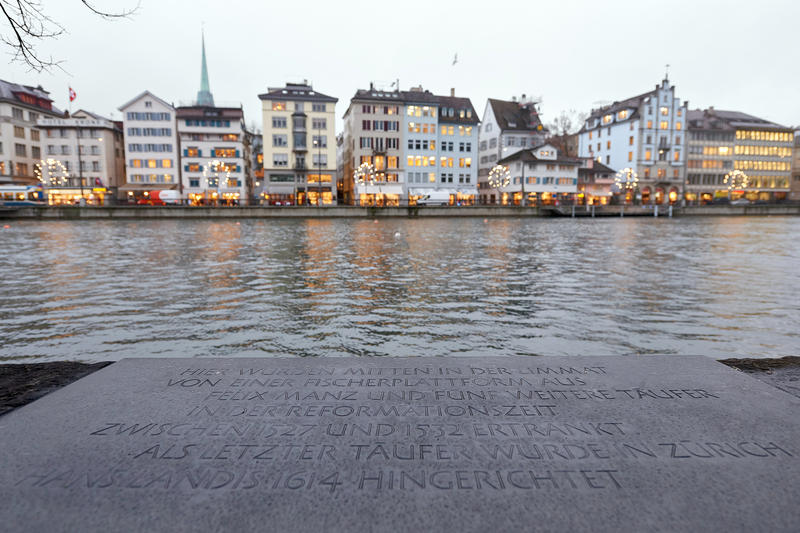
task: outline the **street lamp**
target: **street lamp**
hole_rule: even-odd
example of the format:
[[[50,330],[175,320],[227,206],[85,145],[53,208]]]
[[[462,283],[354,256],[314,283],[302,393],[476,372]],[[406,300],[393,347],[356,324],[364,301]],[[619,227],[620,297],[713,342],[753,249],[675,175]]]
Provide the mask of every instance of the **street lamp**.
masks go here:
[[[489,172],[487,180],[491,187],[497,189],[502,189],[506,187],[510,184],[510,172],[508,167],[503,165],[496,165]]]
[[[212,160],[211,162],[204,166],[203,174],[206,181],[206,190],[212,186],[212,181],[216,187],[217,197],[220,195],[220,173],[224,171],[226,181],[230,176],[230,171],[228,166],[219,160]],[[209,175],[211,171],[214,175]]]
[[[619,191],[624,191],[625,197],[623,203],[627,202],[627,196],[629,192],[631,195],[631,200],[633,203],[633,195],[634,191],[638,186],[638,175],[631,167],[626,167],[616,173],[615,180],[615,184]]]
[[[731,200],[732,192],[738,190],[743,190],[749,186],[750,182],[749,176],[742,171],[737,169],[732,171],[725,175],[723,182],[728,185],[728,199]]]
[[[370,163],[364,161],[354,172],[354,182],[358,185],[364,186],[368,184],[373,186],[375,182],[375,167]]]

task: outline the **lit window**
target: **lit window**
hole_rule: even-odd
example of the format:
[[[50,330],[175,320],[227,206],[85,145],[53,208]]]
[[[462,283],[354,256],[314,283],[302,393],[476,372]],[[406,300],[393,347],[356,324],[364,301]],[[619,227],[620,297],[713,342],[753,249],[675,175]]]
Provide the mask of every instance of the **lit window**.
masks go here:
[[[628,111],[627,110],[623,110],[618,112],[618,119],[622,120],[626,119],[628,115]]]
[[[164,168],[171,168],[172,166],[172,160],[170,159],[165,159],[161,161],[163,169]]]
[[[628,152],[628,160],[630,163],[633,159],[633,152]]]
[[[661,115],[664,116],[668,116],[669,112],[669,111],[668,107],[661,107],[660,110]]]
[[[665,130],[668,129],[668,121],[660,121],[660,128],[661,130]]]
[[[650,150],[646,150],[645,153],[645,159],[646,161],[650,161],[652,157],[652,154]]]
[[[414,157],[412,156],[407,156],[407,166],[411,167],[414,166]]]
[[[653,127],[653,122],[652,120],[648,120],[647,123],[647,127],[648,129],[652,129]]]
[[[634,138],[635,137],[631,136],[629,138],[629,145],[633,145],[634,143]]]
[[[611,114],[608,114],[604,116],[602,120],[603,123],[606,124],[610,123],[612,121],[613,117]]]
[[[676,122],[676,130],[681,130],[682,128],[682,123],[680,122]]]
[[[272,105],[272,110],[275,111],[285,111],[286,109],[286,104],[283,102],[273,102]]]

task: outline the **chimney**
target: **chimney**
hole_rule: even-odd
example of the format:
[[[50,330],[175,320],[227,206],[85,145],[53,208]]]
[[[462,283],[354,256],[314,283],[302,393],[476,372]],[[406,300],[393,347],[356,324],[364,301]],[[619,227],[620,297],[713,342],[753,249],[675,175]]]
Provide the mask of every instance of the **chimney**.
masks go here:
[[[370,91],[374,90],[374,86],[373,82],[370,82]]]
[[[450,92],[450,96],[453,97],[455,97],[455,88],[451,88]]]

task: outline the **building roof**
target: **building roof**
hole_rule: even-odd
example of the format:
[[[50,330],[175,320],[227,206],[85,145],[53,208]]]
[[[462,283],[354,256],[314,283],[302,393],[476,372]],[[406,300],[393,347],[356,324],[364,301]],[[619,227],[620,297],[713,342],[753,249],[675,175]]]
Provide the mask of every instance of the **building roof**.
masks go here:
[[[166,107],[174,109],[173,105],[158,97],[149,91],[146,90],[141,93],[118,108],[118,110],[123,111],[131,105],[146,96],[148,96],[159,102]]]
[[[229,118],[240,119],[244,117],[242,108],[230,107],[217,107],[197,105],[193,106],[184,106],[176,108],[176,116],[179,118],[197,118],[204,119],[208,118],[212,119],[217,118]]]
[[[214,106],[214,100],[210,88],[207,65],[204,40],[204,34],[201,33],[201,80],[200,89],[197,94],[197,105],[204,106]]]
[[[49,96],[49,92],[44,89],[40,86],[35,87],[13,83],[4,80],[0,80],[0,100],[10,101],[20,105],[41,110],[55,114],[63,114],[63,112],[52,105],[52,100]]]
[[[518,151],[511,155],[501,159],[496,163],[500,164],[504,164],[520,160],[524,162],[550,163],[575,165],[579,165],[583,163],[583,159],[559,156],[555,159],[538,158],[533,152],[545,144],[532,148]]]
[[[604,164],[596,160],[592,160],[592,166],[591,168],[587,166],[583,165],[579,168],[579,173],[584,175],[599,174],[607,174],[616,175],[616,171],[612,169]]]
[[[712,107],[704,110],[698,109],[688,111],[687,115],[688,127],[693,130],[726,130],[731,131],[743,128],[748,128],[791,131],[791,128],[784,126],[744,113],[736,111],[717,110]]]
[[[308,84],[299,84],[287,83],[285,87],[281,88],[268,88],[268,92],[258,95],[259,99],[264,100],[308,101],[317,102],[330,102],[335,103],[339,99],[314,91],[312,86]]]
[[[592,110],[587,120],[600,118],[605,115],[611,113],[615,113],[622,110],[633,108],[638,110],[639,107],[643,101],[649,98],[655,97],[657,92],[657,88],[652,90],[620,101],[616,101],[608,105],[597,108]],[[634,117],[630,116],[629,119]]]
[[[539,117],[535,106],[531,105],[524,105],[517,102],[499,100],[490,98],[488,101],[500,129],[505,131],[509,130],[518,131],[538,131],[545,132],[546,130]]]
[[[72,113],[72,118],[76,118],[76,115],[80,114],[84,114],[91,118],[95,120],[102,120],[110,122],[113,122],[113,120],[107,117],[88,111],[83,109],[79,109],[79,110]]]
[[[449,123],[468,124],[474,125],[479,123],[479,119],[470,99],[465,97],[437,95],[420,87],[407,91],[388,91],[380,90],[370,87],[370,89],[358,89],[351,100],[351,104],[357,101],[370,102],[392,102],[403,105],[412,104],[426,104],[439,107],[441,109],[453,109],[453,116],[444,116],[440,110],[439,115],[439,122]],[[464,118],[460,113],[461,109],[465,111]],[[344,116],[348,116],[346,111]]]

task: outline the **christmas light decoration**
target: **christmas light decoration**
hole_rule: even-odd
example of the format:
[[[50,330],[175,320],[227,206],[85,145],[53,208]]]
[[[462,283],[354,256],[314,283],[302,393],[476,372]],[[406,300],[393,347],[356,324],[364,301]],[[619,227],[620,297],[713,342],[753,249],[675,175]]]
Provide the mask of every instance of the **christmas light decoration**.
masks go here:
[[[496,165],[490,171],[487,179],[490,186],[494,188],[502,189],[510,184],[510,172],[508,166]]]

